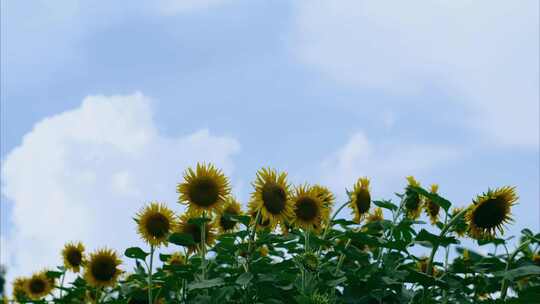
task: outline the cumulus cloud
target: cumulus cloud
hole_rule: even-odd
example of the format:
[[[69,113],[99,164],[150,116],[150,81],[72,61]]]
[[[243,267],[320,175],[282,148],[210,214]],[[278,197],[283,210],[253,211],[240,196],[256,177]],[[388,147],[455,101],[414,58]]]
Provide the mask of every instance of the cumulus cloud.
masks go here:
[[[322,167],[323,182],[333,188],[340,194],[345,187],[350,188],[353,182],[360,176],[369,176],[372,180],[375,197],[390,197],[393,192],[404,187],[405,183],[405,176],[411,175],[420,176],[428,174],[441,163],[447,163],[459,157],[461,153],[452,147],[406,143],[402,143],[398,141],[380,142],[370,140],[363,132],[357,132],[351,136],[347,143],[336,151],[323,162]]]
[[[177,137],[168,137],[160,134],[153,119],[150,99],[139,93],[127,96],[91,96],[84,99],[79,108],[46,118],[35,125],[32,131],[25,135],[21,144],[10,152],[3,162],[2,175],[2,194],[13,204],[11,221],[13,225],[2,239],[2,263],[7,263],[10,278],[17,275],[26,275],[35,270],[60,264],[59,253],[65,241],[82,240],[90,250],[103,246],[112,246],[119,250],[140,243],[134,229],[133,215],[146,203],[152,200],[162,201],[178,211],[182,209],[176,202],[175,184],[181,180],[182,172],[199,161],[213,162],[229,175],[234,169],[232,156],[239,151],[241,145],[232,137],[211,135],[207,129]]]
[[[316,66],[339,82],[356,87],[381,89],[400,94],[413,94],[427,88],[442,87],[451,98],[471,112],[469,117],[456,117],[456,122],[464,122],[486,133],[494,142],[513,145],[538,147],[539,129],[539,95],[538,91],[539,75],[539,14],[538,1],[423,1],[321,1],[301,1],[297,9],[298,14],[294,48],[300,59],[308,64]],[[433,107],[437,106],[437,101],[433,101]]]

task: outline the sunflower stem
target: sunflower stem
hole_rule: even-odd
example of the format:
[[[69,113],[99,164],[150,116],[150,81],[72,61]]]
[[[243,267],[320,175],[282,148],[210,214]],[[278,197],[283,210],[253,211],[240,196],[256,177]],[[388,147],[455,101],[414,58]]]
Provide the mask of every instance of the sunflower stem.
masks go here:
[[[66,269],[64,269],[62,273],[60,288],[59,293],[59,298],[62,299],[63,293],[63,288],[64,282],[66,271]]]
[[[336,265],[335,275],[337,275],[344,261],[345,257],[344,253],[341,253],[340,258],[339,256],[337,267]],[[346,244],[344,250],[347,250],[351,243],[351,239],[348,239]]]
[[[246,265],[246,272],[249,272],[249,268],[251,260],[252,248],[252,243],[254,242],[255,234],[258,222],[259,222],[261,214],[261,209],[259,209],[256,214],[255,221],[252,227],[250,227],[251,229],[249,236],[248,243],[247,262]]]
[[[529,245],[530,241],[531,240],[528,240],[524,242],[517,248],[514,251],[511,255],[508,255],[508,250],[506,250],[508,258],[506,264],[505,268],[505,272],[508,272],[511,264],[513,260],[520,251],[525,247]],[[507,295],[508,285],[508,281],[504,276],[501,283],[501,300],[503,300],[504,301]],[[505,247],[506,249],[506,244]]]
[[[325,227],[324,232],[323,230],[322,238],[321,238],[323,241],[327,239],[326,238],[329,228],[331,228],[333,220],[335,219],[339,212],[349,204],[349,202],[348,201],[343,204],[336,210],[331,218]],[[319,246],[317,253],[320,254],[321,248],[321,246]]]
[[[153,303],[152,298],[153,300],[152,293],[152,275],[153,261],[154,249],[155,251],[154,245],[150,245],[150,259],[148,269],[148,302],[149,304]]]
[[[467,211],[467,209],[464,209],[451,218],[451,219],[443,228],[439,236],[440,238],[444,237],[449,230]],[[438,244],[433,244],[433,246],[427,266],[426,273],[426,274],[431,275],[432,273],[433,260],[437,250],[438,250],[439,244],[437,243]]]
[[[203,221],[203,223],[201,229],[201,251],[200,249],[201,255],[201,260],[202,260],[201,264],[202,280],[206,280],[206,230],[205,232],[206,225],[206,221],[205,223],[206,217],[206,212],[204,211],[202,215]]]

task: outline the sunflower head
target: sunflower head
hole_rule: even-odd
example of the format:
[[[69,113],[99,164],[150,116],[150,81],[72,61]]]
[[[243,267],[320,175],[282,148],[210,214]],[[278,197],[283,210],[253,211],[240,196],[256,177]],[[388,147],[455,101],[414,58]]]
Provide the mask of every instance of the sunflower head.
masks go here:
[[[13,281],[12,286],[13,286],[12,293],[12,297],[19,302],[24,302],[24,299],[29,297],[26,293],[25,287],[28,280],[28,278],[22,277],[18,277]]]
[[[54,286],[54,280],[46,276],[47,271],[40,271],[42,272],[35,273],[29,278],[24,281],[24,292],[26,296],[33,300],[38,300],[43,298],[53,290]]]
[[[464,249],[463,253],[463,257],[462,257],[464,261],[466,261],[470,260],[470,254],[469,250],[465,249]]]
[[[67,243],[64,247],[62,251],[63,263],[65,268],[70,270],[76,273],[79,272],[81,267],[84,262],[84,252],[85,248],[81,242],[75,243]]]
[[[168,208],[163,204],[156,202],[151,202],[149,205],[140,210],[135,219],[138,226],[138,232],[143,240],[153,246],[159,246],[163,244],[167,245],[167,239],[169,235],[175,227],[176,223],[176,218],[173,211]]]
[[[539,266],[540,266],[540,253],[536,253],[538,254],[534,254],[532,258],[533,263]]]
[[[436,224],[438,220],[438,215],[440,210],[440,206],[427,197],[424,203],[424,206],[426,214],[430,219],[432,225]],[[438,189],[438,185],[436,184],[432,184],[431,187],[430,192],[433,194],[437,194]]]
[[[242,215],[241,207],[239,202],[232,196],[227,196],[224,206],[221,212],[217,215],[215,224],[218,228],[221,233],[225,233],[228,232],[233,231],[238,227],[238,222],[227,218],[226,215]]]
[[[202,242],[202,226],[192,220],[198,218],[198,216],[189,212],[185,212],[180,218],[180,221],[177,230],[177,232],[191,235],[196,245],[188,246],[188,252],[192,253],[199,250]],[[214,225],[210,222],[206,221],[204,225],[204,229],[205,245],[210,246],[214,243],[216,235]]]
[[[209,211],[217,213],[221,210],[224,201],[230,192],[230,187],[228,179],[222,172],[211,164],[197,164],[196,169],[188,168],[184,174],[184,182],[177,185],[177,191],[179,194],[179,201],[188,204],[190,212],[196,215],[200,215],[204,211]]]
[[[287,174],[284,172],[279,173],[272,169],[262,168],[257,172],[256,179],[253,183],[254,191],[251,195],[249,206],[250,210],[260,211],[262,220],[263,222],[268,220],[272,229],[278,224],[292,217],[294,213],[294,207],[289,190],[290,186],[287,182]]]
[[[457,221],[453,226],[451,231],[455,232],[457,236],[462,237],[467,233],[468,229],[468,225],[464,217],[459,218]],[[450,218],[452,218],[458,214],[463,211],[464,207],[458,207],[456,208],[452,208],[452,210],[450,214]]]
[[[268,246],[264,245],[259,248],[259,254],[263,257],[264,257],[268,256],[269,252]]]
[[[85,265],[85,270],[84,277],[90,286],[98,288],[105,287],[114,286],[119,276],[123,272],[117,267],[121,264],[121,260],[118,257],[115,251],[105,248],[96,251],[90,255]]]
[[[358,179],[351,192],[348,192],[350,201],[349,205],[353,211],[353,221],[360,223],[363,219],[368,213],[370,208],[371,202],[371,196],[369,187],[370,181],[367,177],[363,177]]]
[[[420,216],[421,210],[422,205],[421,198],[418,193],[412,190],[412,187],[420,187],[420,183],[412,176],[407,176],[408,185],[405,191],[405,199],[404,203],[407,217],[412,219],[416,219]]]
[[[328,223],[330,219],[330,212],[333,206],[335,201],[335,197],[333,193],[326,187],[319,185],[315,185],[312,187],[318,194],[318,198],[322,201],[323,205],[329,212],[328,212],[326,217],[322,219],[324,224]]]
[[[168,258],[167,263],[170,265],[184,265],[186,262],[186,258],[184,255],[179,252],[175,252]]]
[[[378,207],[374,209],[373,213],[369,214],[366,219],[367,223],[375,222],[377,221],[381,221],[384,219],[382,209],[379,207]]]
[[[429,259],[430,258],[425,257],[421,257],[417,262],[417,267],[420,272],[425,273],[427,274]],[[435,276],[437,275],[437,271],[432,264],[431,269],[431,273],[434,277]]]
[[[469,233],[472,237],[477,239],[488,238],[492,238],[498,229],[502,235],[504,224],[512,221],[511,214],[511,207],[514,205],[518,198],[514,187],[505,186],[505,187],[495,189],[478,196],[473,202],[466,214],[465,218],[469,226]]]
[[[316,189],[307,185],[303,185],[296,188],[292,199],[294,203],[294,216],[292,219],[291,224],[300,228],[311,231],[319,232],[323,223],[323,221],[329,217],[329,209],[325,207],[323,202],[320,198],[319,193]]]

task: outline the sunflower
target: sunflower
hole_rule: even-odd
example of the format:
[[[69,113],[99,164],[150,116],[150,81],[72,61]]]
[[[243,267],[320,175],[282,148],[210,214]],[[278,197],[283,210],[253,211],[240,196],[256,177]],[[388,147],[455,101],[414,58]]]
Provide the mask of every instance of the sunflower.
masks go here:
[[[118,267],[122,262],[117,256],[116,252],[107,248],[98,250],[90,255],[87,262],[85,264],[85,270],[84,277],[90,286],[98,288],[110,286],[114,286],[119,276],[122,272]]]
[[[352,192],[348,192],[350,200],[349,206],[353,209],[353,214],[354,216],[353,221],[360,223],[363,219],[368,213],[370,208],[371,202],[371,196],[369,188],[370,181],[367,177],[363,177],[358,179],[358,180],[354,186]]]
[[[313,188],[318,194],[317,194],[319,198],[323,203],[323,205],[329,212],[325,214],[328,215],[323,219],[323,223],[326,224],[328,223],[330,219],[330,211],[332,208],[335,201],[335,197],[333,193],[326,187],[319,185],[314,185]]]
[[[427,274],[429,259],[430,258],[425,257],[421,257],[417,262],[416,264],[419,271]],[[437,276],[437,271],[436,269],[432,264],[431,269],[431,275],[436,276]]]
[[[539,266],[540,266],[540,253],[536,254],[534,254],[532,258],[533,263]]]
[[[197,216],[191,213],[187,212],[181,216],[179,224],[177,230],[177,232],[191,235],[196,245],[188,246],[188,250],[190,253],[199,250],[198,248],[201,244],[201,226],[189,220],[197,218]],[[216,235],[215,230],[213,224],[209,222],[205,222],[205,244],[209,246],[213,244],[215,240]]]
[[[182,254],[179,252],[175,252],[168,258],[167,263],[170,265],[184,265],[186,261],[186,257]]]
[[[260,210],[262,222],[269,220],[269,223],[272,229],[279,223],[285,221],[293,216],[294,212],[294,206],[290,196],[289,189],[290,187],[287,182],[287,175],[285,172],[279,173],[271,169],[263,168],[257,172],[256,179],[253,184],[255,190],[251,195],[251,199],[249,205],[250,210],[254,210],[257,212]]]
[[[464,249],[462,254],[463,256],[463,260],[466,261],[470,260],[470,251],[468,249]]]
[[[69,243],[65,245],[62,251],[63,263],[66,269],[68,269],[76,273],[80,272],[80,268],[84,262],[84,252],[85,248],[81,242],[75,243]]]
[[[32,275],[31,277],[24,281],[24,292],[26,296],[33,300],[37,300],[41,299],[51,292],[54,287],[54,280],[46,276],[47,271],[42,271]]]
[[[153,246],[167,245],[167,239],[169,235],[173,230],[176,224],[176,218],[173,211],[168,208],[163,204],[155,202],[154,202],[140,210],[135,219],[138,225],[138,232],[142,238],[149,244]]]
[[[269,248],[265,245],[264,245],[259,248],[259,254],[263,257],[264,257],[268,256],[269,252]]]
[[[323,202],[320,198],[320,192],[316,189],[307,185],[303,185],[296,188],[292,199],[295,207],[294,212],[295,215],[292,219],[292,224],[297,227],[300,227],[306,230],[320,231],[324,219],[328,218],[329,209],[325,207]]]
[[[13,298],[17,300],[19,302],[23,302],[24,298],[28,297],[26,293],[25,287],[28,280],[28,278],[22,277],[18,277],[13,281],[12,286],[13,286],[12,293]]]
[[[438,215],[440,210],[440,206],[427,197],[424,203],[424,206],[426,214],[430,219],[432,225],[436,224],[438,220]],[[431,187],[430,192],[433,194],[437,194],[438,189],[438,185],[436,184],[432,184]]]
[[[184,182],[177,185],[177,191],[179,194],[179,201],[189,205],[189,210],[192,214],[199,215],[206,211],[218,213],[221,209],[224,201],[230,192],[230,186],[227,177],[218,169],[211,164],[197,164],[196,169],[188,168],[184,174]]]
[[[234,230],[237,226],[238,222],[227,218],[225,215],[242,215],[241,207],[237,200],[233,196],[228,196],[225,202],[222,212],[217,215],[216,220],[216,225],[221,233],[229,232]]]
[[[404,203],[407,216],[412,219],[416,219],[420,216],[422,204],[421,199],[418,193],[412,190],[412,187],[420,187],[420,183],[412,176],[407,177],[408,182],[408,186],[406,187],[405,194],[405,201]]]
[[[459,218],[453,227],[453,231],[460,237],[463,237],[466,233],[468,229],[468,225],[464,217]],[[451,214],[451,218],[452,218],[464,210],[463,206],[458,208],[453,208]]]
[[[477,239],[486,238],[492,238],[495,234],[496,230],[499,230],[502,235],[503,231],[503,225],[508,222],[512,221],[510,208],[514,205],[518,198],[514,187],[505,186],[494,190],[488,190],[488,192],[478,196],[473,202],[466,214],[465,218],[469,225],[469,233],[472,237]]]
[[[381,221],[384,219],[382,209],[379,207],[378,207],[374,209],[373,213],[369,214],[368,215],[366,219],[367,223],[375,222],[377,221]]]

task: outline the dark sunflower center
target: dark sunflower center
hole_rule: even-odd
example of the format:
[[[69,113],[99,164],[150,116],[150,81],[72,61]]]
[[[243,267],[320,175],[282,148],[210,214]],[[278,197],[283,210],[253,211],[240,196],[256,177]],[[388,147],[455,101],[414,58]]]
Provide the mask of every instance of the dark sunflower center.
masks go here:
[[[156,213],[151,215],[148,219],[146,223],[146,228],[148,232],[152,237],[157,238],[161,238],[167,235],[169,231],[170,227],[170,224],[168,218],[164,215],[160,213]]]
[[[109,281],[114,278],[117,270],[115,261],[109,257],[98,257],[91,265],[91,272],[94,278],[99,281]]]
[[[71,250],[69,250],[66,255],[66,258],[69,264],[73,266],[80,266],[82,261],[82,254],[79,250],[73,249]]]
[[[502,224],[506,216],[507,209],[504,200],[496,198],[486,200],[477,206],[473,213],[473,223],[477,226],[481,228],[489,229],[497,227]]]
[[[420,206],[420,200],[419,195],[415,192],[411,191],[407,191],[406,195],[405,204],[406,209],[411,211],[413,210],[417,210]]]
[[[193,183],[189,189],[189,196],[192,202],[197,205],[203,207],[207,207],[211,206],[216,203],[219,199],[219,187],[216,182],[212,179],[207,177],[200,177],[193,181]]]
[[[41,293],[45,291],[46,285],[47,283],[41,279],[34,279],[29,282],[29,288],[32,294],[37,294]]]
[[[184,233],[190,234],[192,237],[195,243],[200,243],[201,241],[201,230],[199,226],[195,224],[187,223],[184,227]]]
[[[272,214],[276,215],[280,214],[285,209],[286,203],[286,194],[284,188],[276,184],[264,184],[262,191],[262,195],[263,203],[266,209]]]
[[[302,220],[305,221],[311,221],[315,219],[318,215],[319,213],[319,209],[316,201],[309,197],[303,197],[298,200],[296,204],[296,208],[295,212],[297,217]]]
[[[369,191],[362,189],[356,193],[356,202],[355,202],[358,209],[359,213],[365,213],[369,210],[371,201],[371,199]]]
[[[428,206],[428,210],[430,215],[433,216],[437,216],[439,212],[440,208],[441,207],[437,204],[431,201],[429,201]]]
[[[234,228],[236,224],[236,222],[232,220],[231,220],[225,216],[222,216],[220,219],[220,226],[225,230],[229,230]],[[227,208],[224,212],[225,215],[236,215],[236,212],[232,209]]]

